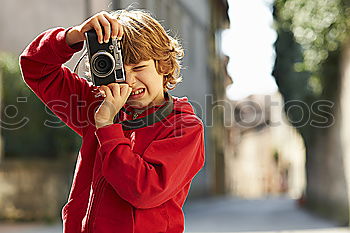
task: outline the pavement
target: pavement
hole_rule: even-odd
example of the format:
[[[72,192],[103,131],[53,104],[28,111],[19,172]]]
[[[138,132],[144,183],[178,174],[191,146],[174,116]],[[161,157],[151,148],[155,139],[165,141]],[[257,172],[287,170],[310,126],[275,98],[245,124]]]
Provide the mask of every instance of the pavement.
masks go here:
[[[297,207],[295,200],[284,198],[273,198],[254,200],[246,200],[224,197],[219,198],[211,198],[191,201],[187,202],[184,208],[186,222],[185,223],[185,229],[187,233],[220,233],[224,232],[229,233],[249,232],[272,233],[340,233],[350,232],[349,228],[339,226],[333,222],[311,214]],[[62,233],[62,226],[59,224],[50,225],[34,224],[0,224],[0,233]]]
[[[198,233],[203,232],[209,232],[213,233],[218,232],[256,232],[273,233],[278,232],[289,233],[293,232],[302,233],[331,233],[350,232],[349,228],[339,226],[334,222],[316,216],[298,207],[296,199],[281,198],[273,198],[253,200],[246,200],[231,198],[213,198],[195,201],[184,206],[186,225],[186,232]]]

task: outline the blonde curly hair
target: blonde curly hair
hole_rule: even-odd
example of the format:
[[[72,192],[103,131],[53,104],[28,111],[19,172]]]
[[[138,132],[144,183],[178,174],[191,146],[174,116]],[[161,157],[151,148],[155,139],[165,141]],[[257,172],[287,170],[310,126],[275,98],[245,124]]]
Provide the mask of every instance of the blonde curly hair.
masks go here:
[[[180,75],[181,65],[181,60],[184,55],[184,51],[179,42],[168,34],[160,23],[147,12],[143,10],[119,10],[111,12],[112,15],[117,18],[119,23],[123,26],[124,35],[122,40],[124,64],[137,64],[142,61],[153,59],[155,62],[156,69],[159,74],[164,74],[164,79],[163,86],[165,91],[174,89],[175,87],[182,79]]]

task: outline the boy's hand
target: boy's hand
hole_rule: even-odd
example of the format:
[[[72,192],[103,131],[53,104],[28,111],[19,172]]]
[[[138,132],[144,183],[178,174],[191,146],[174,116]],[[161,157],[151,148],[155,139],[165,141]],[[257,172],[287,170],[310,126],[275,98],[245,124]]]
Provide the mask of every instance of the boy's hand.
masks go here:
[[[103,11],[103,12],[98,13],[88,19],[80,25],[74,27],[69,30],[66,35],[66,43],[70,46],[85,40],[85,36],[84,33],[92,29],[96,31],[98,38],[99,43],[108,42],[110,38],[114,39],[123,37],[123,28],[121,24],[119,24],[117,19],[107,12]],[[102,31],[102,27],[104,30],[104,36]]]
[[[98,89],[104,94],[105,99],[104,100],[97,110],[94,117],[95,121],[96,129],[107,125],[113,124],[113,120],[115,116],[126,102],[131,93],[132,89],[128,84],[109,83],[107,86],[103,85]]]

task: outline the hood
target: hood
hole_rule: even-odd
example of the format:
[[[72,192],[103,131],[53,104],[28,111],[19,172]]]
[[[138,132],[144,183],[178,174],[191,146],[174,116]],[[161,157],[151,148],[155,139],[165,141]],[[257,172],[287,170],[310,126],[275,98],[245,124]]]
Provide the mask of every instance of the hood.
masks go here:
[[[180,112],[187,113],[193,115],[195,115],[193,107],[188,101],[188,98],[186,97],[178,97],[172,96],[174,101],[174,110]]]
[[[174,111],[178,113],[184,113],[192,115],[195,115],[192,105],[188,102],[188,98],[184,97],[180,98],[171,96],[173,101],[171,102],[168,101],[167,104],[159,105],[154,106],[140,113],[130,111],[124,108],[116,115],[113,122],[118,122],[122,124],[124,131],[133,130],[145,127],[151,125],[160,121],[165,118]]]

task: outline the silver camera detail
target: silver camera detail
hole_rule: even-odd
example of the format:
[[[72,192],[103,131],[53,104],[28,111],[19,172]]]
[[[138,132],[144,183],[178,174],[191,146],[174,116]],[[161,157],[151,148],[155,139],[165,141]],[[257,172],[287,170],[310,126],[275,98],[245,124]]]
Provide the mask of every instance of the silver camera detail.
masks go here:
[[[92,80],[95,86],[106,85],[110,83],[116,82],[120,83],[125,81],[125,73],[123,64],[122,51],[122,47],[121,40],[114,39],[110,39],[108,43],[99,44],[97,40],[97,36],[94,30],[91,30],[86,33],[87,43],[87,47],[89,58],[89,64],[90,62]]]

